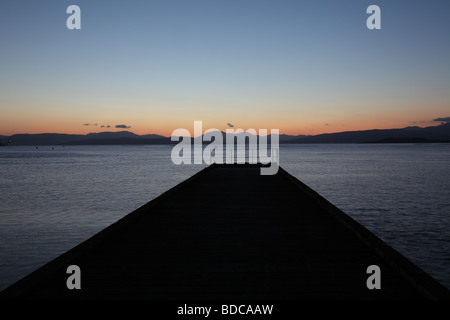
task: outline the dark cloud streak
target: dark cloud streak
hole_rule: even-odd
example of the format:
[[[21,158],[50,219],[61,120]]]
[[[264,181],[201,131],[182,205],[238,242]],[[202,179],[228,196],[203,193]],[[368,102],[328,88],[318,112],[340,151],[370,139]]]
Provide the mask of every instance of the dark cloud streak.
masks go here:
[[[84,123],[83,126],[100,126],[102,128],[109,128],[112,126],[108,125],[100,125],[97,123],[93,124],[89,123]],[[130,128],[129,126],[121,125],[119,126],[125,126],[126,128]]]
[[[432,121],[441,122],[450,122],[450,117],[445,117],[443,118],[437,118]]]

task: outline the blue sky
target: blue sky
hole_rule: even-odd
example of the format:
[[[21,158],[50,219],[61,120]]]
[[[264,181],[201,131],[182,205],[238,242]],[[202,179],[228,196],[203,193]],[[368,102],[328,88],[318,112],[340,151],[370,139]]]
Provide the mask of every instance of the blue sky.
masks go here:
[[[285,133],[310,134],[332,131],[408,126],[412,123],[432,124],[433,118],[450,116],[450,28],[448,24],[450,1],[363,1],[359,0],[323,1],[186,0],[182,1],[7,1],[2,2],[0,12],[0,68],[0,112],[6,116],[0,121],[0,134],[31,132],[82,132],[95,129],[84,127],[82,123],[127,124],[136,132],[169,134],[175,128],[192,126],[193,120],[202,120],[210,127],[226,126],[229,121],[243,128],[278,128]],[[382,30],[367,30],[366,25],[366,7],[376,3],[381,9]],[[81,30],[67,30],[66,25],[66,7],[76,3],[81,9]]]

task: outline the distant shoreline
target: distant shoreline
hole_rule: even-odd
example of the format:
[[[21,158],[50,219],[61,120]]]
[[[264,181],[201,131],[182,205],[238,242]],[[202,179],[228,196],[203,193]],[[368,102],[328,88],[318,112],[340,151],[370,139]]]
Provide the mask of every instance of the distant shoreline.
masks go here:
[[[351,144],[358,145],[383,144],[385,145],[394,144],[449,144],[450,140],[439,140],[407,139],[382,139],[386,141],[357,142],[280,142],[279,145],[324,145],[328,144],[337,145],[347,145]],[[58,146],[62,147],[69,146],[137,146],[162,145],[171,146],[176,144],[175,142],[171,143],[148,143],[142,142],[144,143],[90,143],[82,144],[84,143],[61,144],[30,144],[10,145],[0,144],[0,147],[29,146],[36,147],[41,147],[50,146],[54,147]],[[209,144],[208,142],[203,142],[204,147]],[[240,145],[248,145],[246,144],[235,144],[235,146]]]
[[[279,144],[301,144],[324,143],[450,143],[450,121],[437,126],[425,127],[408,127],[400,129],[378,129],[359,131],[352,131],[333,133],[314,135],[290,135],[282,134],[278,135]],[[5,142],[10,145],[143,145],[162,144],[173,145],[179,143],[179,141],[172,141],[171,138],[156,134],[138,135],[128,131],[121,131],[119,132],[108,132],[92,133],[84,135],[48,133],[38,134],[17,134],[10,136],[0,136],[0,145],[5,145]],[[227,133],[219,131],[219,135],[222,134],[223,141],[230,136],[243,138],[243,135],[247,137],[258,138],[248,133]],[[209,139],[203,141],[203,137],[190,138],[194,142],[201,141],[205,144],[210,144]]]

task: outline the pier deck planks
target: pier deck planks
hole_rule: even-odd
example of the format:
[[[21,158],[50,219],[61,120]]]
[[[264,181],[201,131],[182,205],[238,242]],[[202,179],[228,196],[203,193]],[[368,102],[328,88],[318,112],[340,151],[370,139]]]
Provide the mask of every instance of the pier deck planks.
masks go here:
[[[401,299],[448,298],[448,290],[411,263],[368,231],[282,169],[274,176],[260,176],[260,167],[253,165],[212,165],[99,233],[8,288],[2,294],[2,298],[73,299],[308,299]],[[66,267],[73,264],[81,267],[81,290],[69,290],[66,286]],[[378,265],[381,270],[381,290],[369,290],[365,284],[369,275],[365,272],[369,265]]]

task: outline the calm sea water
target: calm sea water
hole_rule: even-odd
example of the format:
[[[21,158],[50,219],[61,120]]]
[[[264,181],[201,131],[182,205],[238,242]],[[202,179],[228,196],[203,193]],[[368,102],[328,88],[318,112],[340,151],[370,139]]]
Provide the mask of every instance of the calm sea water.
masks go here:
[[[202,169],[206,165],[174,165],[170,158],[171,146],[76,146],[0,147],[0,291],[13,283],[96,233]],[[282,145],[280,149],[280,159],[282,167],[315,190],[445,285],[450,288],[450,144],[406,144],[384,145],[343,144],[339,145]]]

